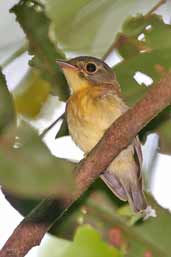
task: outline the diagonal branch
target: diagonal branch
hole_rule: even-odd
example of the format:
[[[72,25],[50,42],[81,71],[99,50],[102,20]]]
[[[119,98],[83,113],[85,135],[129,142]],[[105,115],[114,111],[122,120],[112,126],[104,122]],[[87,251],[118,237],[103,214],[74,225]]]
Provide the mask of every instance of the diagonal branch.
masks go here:
[[[61,206],[60,204],[61,210],[58,209],[57,200],[45,200],[22,221],[8,240],[0,252],[0,257],[22,257],[34,246],[39,244],[44,235],[54,223],[58,219],[59,219],[70,206],[93,182],[106,168],[111,161],[120,153],[122,149],[126,148],[141,129],[159,113],[171,103],[171,72],[169,72],[157,83],[149,89],[143,98],[130,109],[120,117],[111,126],[100,141],[84,160],[81,161],[75,171],[75,179],[77,187],[75,191],[71,195],[71,197],[60,200]]]

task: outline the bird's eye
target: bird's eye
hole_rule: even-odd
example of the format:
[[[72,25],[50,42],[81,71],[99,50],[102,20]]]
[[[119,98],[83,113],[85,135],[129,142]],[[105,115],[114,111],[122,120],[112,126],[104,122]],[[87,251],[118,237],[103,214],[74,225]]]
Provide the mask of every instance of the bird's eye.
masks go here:
[[[95,64],[93,63],[88,63],[86,66],[86,68],[87,72],[92,73],[96,72],[97,68]]]

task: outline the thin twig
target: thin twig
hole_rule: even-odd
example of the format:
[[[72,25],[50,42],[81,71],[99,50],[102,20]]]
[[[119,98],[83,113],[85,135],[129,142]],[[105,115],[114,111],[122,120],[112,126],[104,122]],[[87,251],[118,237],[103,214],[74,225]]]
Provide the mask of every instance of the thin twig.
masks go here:
[[[150,15],[156,11],[160,6],[161,8],[161,5],[165,4],[167,0],[160,0],[155,6],[151,8],[152,9],[148,11],[145,16],[146,17],[150,16]]]
[[[45,129],[43,131],[40,135],[41,138],[43,138],[49,131],[50,130],[56,125],[59,120],[64,118],[65,113],[64,113],[58,117],[52,124],[49,125],[51,126],[49,126]]]
[[[117,40],[115,38],[115,40],[109,48],[102,58],[103,61],[106,60],[108,56],[112,53],[114,49],[118,49],[127,42],[128,38],[127,36],[122,33],[121,32]]]
[[[125,148],[131,143],[133,139],[141,129],[171,103],[171,72],[169,72],[154,86],[152,86],[141,100],[114,122],[97,145],[93,149],[84,160],[80,162],[75,171],[76,190],[72,193],[70,198],[64,200],[63,198],[61,211],[57,214],[53,212],[56,206],[56,201],[51,200],[49,205],[48,199],[45,206],[43,203],[27,217],[22,221],[5,244],[0,253],[0,257],[22,257],[34,246],[39,244],[44,235],[52,225],[56,219],[56,216],[61,217],[62,215],[69,207],[94,181],[106,168],[113,159]]]
[[[22,45],[24,46],[22,46],[18,49],[6,60],[1,64],[2,69],[3,69],[7,66],[17,58],[21,56],[22,54],[28,50],[28,42],[26,42]]]

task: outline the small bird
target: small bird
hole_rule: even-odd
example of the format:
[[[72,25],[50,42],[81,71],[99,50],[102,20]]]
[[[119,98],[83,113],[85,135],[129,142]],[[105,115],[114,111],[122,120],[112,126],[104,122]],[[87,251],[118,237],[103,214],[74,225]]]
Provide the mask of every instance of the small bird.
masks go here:
[[[121,91],[120,86],[112,69],[104,62],[94,57],[84,56],[79,56],[68,61],[58,60],[57,62],[64,73],[65,76],[70,89],[71,94],[67,102],[66,109],[66,114],[69,132],[74,141],[84,152],[86,155],[95,146],[113,122],[121,115],[128,110],[128,106],[124,102],[121,96]],[[128,201],[130,205],[135,212],[139,212],[145,210],[147,206],[143,191],[143,180],[141,172],[142,156],[140,143],[137,136],[130,145],[125,149],[113,160],[105,171],[101,175],[102,179],[118,198],[124,201]]]

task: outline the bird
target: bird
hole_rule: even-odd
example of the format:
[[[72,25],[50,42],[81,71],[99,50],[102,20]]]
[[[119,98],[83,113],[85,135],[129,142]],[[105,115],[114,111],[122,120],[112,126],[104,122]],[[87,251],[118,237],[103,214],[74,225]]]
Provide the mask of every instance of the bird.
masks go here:
[[[66,108],[66,116],[69,132],[74,142],[84,153],[86,155],[91,151],[103,136],[105,132],[117,118],[129,109],[129,108],[123,99],[121,89],[113,70],[104,62],[96,57],[86,56],[79,56],[66,61],[67,60],[57,60],[57,63],[63,72],[70,90],[70,95],[67,101]],[[130,206],[134,212],[143,212],[147,207],[147,202],[144,195],[144,186],[142,173],[141,169],[142,165],[142,158],[141,145],[138,136],[136,136],[128,147],[120,152],[120,154],[112,161],[104,172],[100,176],[101,178],[110,189],[120,200],[129,202]]]

